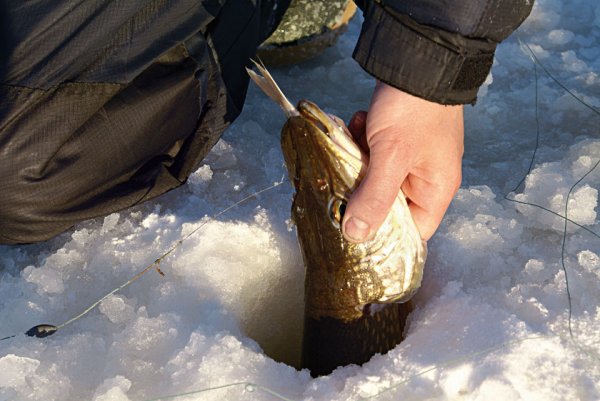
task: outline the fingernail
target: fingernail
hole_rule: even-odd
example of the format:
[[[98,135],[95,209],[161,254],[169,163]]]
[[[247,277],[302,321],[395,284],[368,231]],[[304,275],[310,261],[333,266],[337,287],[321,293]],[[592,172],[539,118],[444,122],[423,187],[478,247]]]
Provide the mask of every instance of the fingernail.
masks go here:
[[[370,233],[369,225],[365,222],[355,217],[351,217],[345,224],[344,231],[347,237],[354,241],[360,242],[366,240]]]

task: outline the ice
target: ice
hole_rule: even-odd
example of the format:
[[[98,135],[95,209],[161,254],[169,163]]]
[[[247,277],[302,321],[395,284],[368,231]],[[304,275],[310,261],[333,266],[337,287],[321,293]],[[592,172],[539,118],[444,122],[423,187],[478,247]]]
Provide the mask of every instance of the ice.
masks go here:
[[[570,50],[562,53],[561,57],[564,64],[564,69],[568,71],[576,72],[580,72],[585,70],[588,68],[585,62],[579,59],[574,51]]]
[[[120,375],[110,379],[106,379],[102,385],[96,390],[96,394],[92,401],[129,401],[129,399],[126,394],[126,393],[130,388],[132,384],[131,381]]]
[[[595,275],[600,279],[600,257],[595,253],[589,250],[579,252],[577,256],[578,262],[584,269],[591,273]]]
[[[32,266],[29,266],[23,270],[23,279],[30,283],[34,284],[36,286],[36,290],[40,295],[47,294],[53,294],[62,293],[64,290],[63,282],[57,271],[46,269],[37,269]]]
[[[513,36],[499,46],[496,59],[475,107],[466,107],[466,147],[463,184],[437,233],[429,243],[429,257],[404,342],[385,355],[377,355],[363,366],[341,367],[328,376],[315,379],[295,368],[299,364],[303,307],[303,267],[294,229],[289,230],[292,189],[286,177],[278,136],[285,118],[277,106],[251,85],[244,111],[184,186],[155,200],[121,212],[82,223],[44,244],[0,247],[0,337],[17,336],[0,341],[0,400],[99,400],[141,401],[190,392],[183,400],[268,400],[347,401],[371,396],[373,400],[571,400],[594,401],[600,398],[600,255],[598,191],[600,187],[600,167],[588,174],[599,160],[598,117],[533,65],[528,49]],[[517,33],[553,75],[581,99],[597,109],[600,62],[600,6],[592,0],[536,0],[532,16]],[[347,121],[356,109],[367,109],[374,81],[350,58],[361,25],[356,18],[338,44],[316,60],[271,71],[292,102],[306,97]],[[146,268],[190,233],[189,239],[132,283],[104,300],[87,314],[46,338],[31,338],[21,334],[37,324],[63,324]],[[569,190],[568,218],[580,225],[568,222],[564,244],[564,219],[538,207],[563,215]],[[531,170],[522,184],[518,185],[528,170],[537,139],[539,144]],[[571,298],[571,339],[566,278]],[[242,199],[270,187],[267,191],[238,204]]]
[[[189,185],[192,189],[192,191],[202,194],[208,187],[213,177],[214,173],[209,165],[204,164],[191,175],[188,180]]]
[[[107,298],[103,300],[99,306],[99,311],[103,314],[113,323],[122,323],[131,320],[134,314],[134,306],[130,305],[125,297],[118,295],[112,295]]]
[[[104,218],[104,221],[102,227],[101,232],[104,233],[108,232],[114,229],[118,223],[119,219],[119,215],[118,213],[114,213]]]
[[[40,361],[34,359],[18,356],[13,354],[9,354],[0,358],[0,388],[18,388],[26,385],[28,376],[32,376],[40,364]]]
[[[574,36],[573,32],[561,29],[556,29],[549,32],[548,37],[553,44],[560,45],[564,45],[568,43],[573,39],[575,35]]]
[[[546,30],[546,32],[557,26],[560,22],[560,12],[563,5],[560,0],[538,0],[534,2],[532,11],[528,19],[527,24],[539,30]]]
[[[537,204],[553,211],[558,215],[550,214],[544,210],[523,204],[518,205],[517,209],[530,219],[530,223],[542,228],[549,228],[559,231],[564,230],[564,219],[558,216],[564,216],[566,199],[569,194],[569,200],[567,206],[568,217],[573,221],[581,225],[594,225],[597,217],[598,189],[588,184],[582,184],[571,191],[571,187],[591,168],[591,158],[584,154],[573,161],[567,160],[560,162],[545,163],[536,168],[528,175],[523,192],[515,195],[515,199],[521,202]],[[590,182],[597,187],[600,182],[600,174],[590,176]],[[571,232],[578,228],[569,224],[567,229]]]

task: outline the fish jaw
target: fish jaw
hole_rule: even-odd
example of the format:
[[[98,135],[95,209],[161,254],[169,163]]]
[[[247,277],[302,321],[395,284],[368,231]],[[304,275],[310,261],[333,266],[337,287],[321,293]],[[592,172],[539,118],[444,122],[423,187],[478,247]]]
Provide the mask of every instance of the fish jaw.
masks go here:
[[[366,168],[363,162],[344,150],[328,135],[326,130],[335,128],[306,117],[301,110],[299,116],[289,118],[282,130],[282,148],[290,179],[295,189],[295,193],[292,208],[292,218],[296,226],[306,269],[305,303],[307,312],[313,316],[328,316],[349,320],[359,317],[363,312],[356,307],[382,295],[381,283],[374,272],[364,265],[354,265],[348,256],[355,245],[344,240],[341,230],[341,214],[336,221],[330,209],[335,202],[347,203],[350,195],[357,185]]]
[[[351,243],[345,240],[341,231],[341,217],[332,218],[331,206],[337,202],[346,203],[366,172],[368,160],[335,120],[310,102],[301,101],[298,105],[299,116],[290,116],[282,131],[282,147],[291,181],[296,191],[292,207],[292,217],[295,222],[306,268],[306,311],[313,318],[330,317],[344,321],[350,321],[362,317],[364,304],[376,303],[405,302],[412,297],[420,285],[426,253],[426,249],[412,218],[404,196],[400,194],[390,213],[372,240],[358,244]]]
[[[300,115],[290,117],[286,122],[282,130],[281,145],[290,178],[296,189],[299,181],[311,183],[316,191],[327,182],[338,196],[347,199],[349,194],[356,188],[358,183],[366,172],[368,159],[339,124],[316,106],[307,101],[300,101],[298,107]],[[306,104],[311,104],[313,113],[318,112],[317,116],[306,111]]]
[[[373,240],[360,244],[348,243],[341,233],[342,209],[366,172],[368,158],[353,141],[348,129],[337,118],[333,118],[308,101],[301,101],[295,109],[281,91],[264,66],[255,63],[262,76],[249,71],[250,77],[261,89],[281,106],[288,119],[282,131],[282,148],[290,179],[295,189],[292,211],[292,217],[295,223],[306,269],[305,290],[305,323],[302,366],[309,367],[313,376],[327,374],[338,366],[352,363],[363,364],[375,353],[385,353],[402,340],[402,331],[411,306],[409,299],[420,285],[426,251],[402,193]]]

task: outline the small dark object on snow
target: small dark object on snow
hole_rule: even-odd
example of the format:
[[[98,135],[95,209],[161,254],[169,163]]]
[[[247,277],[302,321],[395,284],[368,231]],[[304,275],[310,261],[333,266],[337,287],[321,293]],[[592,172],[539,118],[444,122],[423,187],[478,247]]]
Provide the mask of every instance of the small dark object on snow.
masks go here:
[[[51,335],[55,333],[58,329],[56,326],[47,324],[42,324],[35,326],[29,330],[25,333],[28,336],[32,337],[43,338]]]

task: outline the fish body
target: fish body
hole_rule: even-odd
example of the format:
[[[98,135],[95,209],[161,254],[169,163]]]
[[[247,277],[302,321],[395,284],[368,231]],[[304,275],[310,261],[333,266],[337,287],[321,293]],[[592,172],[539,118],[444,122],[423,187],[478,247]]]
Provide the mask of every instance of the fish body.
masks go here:
[[[352,363],[360,364],[368,361],[373,354],[386,352],[401,341],[404,322],[410,309],[410,299],[420,286],[426,254],[426,247],[411,216],[403,193],[399,195],[384,223],[371,240],[357,244],[346,241],[342,235],[341,226],[345,205],[365,174],[369,159],[355,143],[341,120],[328,115],[312,102],[301,99],[296,108],[287,100],[265,68],[257,64],[262,77],[249,70],[251,77],[267,94],[278,102],[288,117],[282,130],[281,143],[288,174],[295,191],[292,207],[292,217],[296,227],[306,269],[305,286],[305,322],[302,365],[309,368],[313,375],[326,374],[337,367]]]

